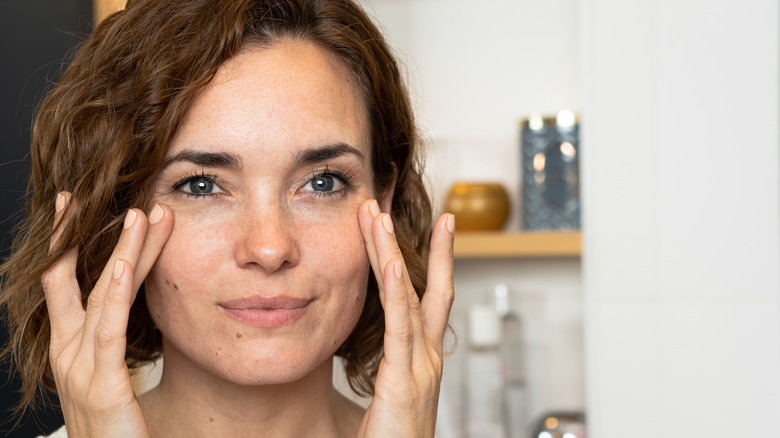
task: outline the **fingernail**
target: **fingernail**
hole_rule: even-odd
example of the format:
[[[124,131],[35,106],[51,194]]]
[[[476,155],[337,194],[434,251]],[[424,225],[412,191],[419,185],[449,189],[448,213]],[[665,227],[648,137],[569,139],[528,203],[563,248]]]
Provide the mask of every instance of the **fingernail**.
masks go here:
[[[389,234],[393,234],[394,233],[394,229],[393,225],[392,220],[389,215],[385,215],[382,219],[382,222],[385,229]]]
[[[455,232],[455,216],[451,213],[446,220],[446,226],[450,233],[454,234]]]
[[[403,276],[403,268],[402,263],[401,261],[397,261],[394,266],[393,270],[394,270],[395,277],[400,280]]]
[[[55,209],[58,213],[64,209],[65,205],[65,197],[60,193],[58,193],[56,198],[55,205]]]
[[[124,229],[127,229],[131,227],[134,223],[136,219],[137,215],[137,214],[134,210],[130,209],[127,214],[126,217],[124,224]]]
[[[373,217],[376,217],[381,211],[376,200],[373,200],[369,205],[369,210]]]
[[[119,279],[121,276],[124,270],[124,263],[120,260],[116,260],[112,276],[115,279]]]
[[[149,216],[149,223],[151,224],[155,224],[159,222],[162,218],[164,214],[164,213],[163,209],[158,205],[160,204],[156,204]]]

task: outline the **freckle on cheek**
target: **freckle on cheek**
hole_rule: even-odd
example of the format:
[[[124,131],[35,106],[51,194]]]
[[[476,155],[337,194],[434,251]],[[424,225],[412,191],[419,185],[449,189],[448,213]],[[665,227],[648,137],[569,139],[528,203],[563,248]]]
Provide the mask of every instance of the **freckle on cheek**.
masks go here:
[[[179,289],[178,285],[174,283],[173,285],[174,289],[174,290],[178,291]]]

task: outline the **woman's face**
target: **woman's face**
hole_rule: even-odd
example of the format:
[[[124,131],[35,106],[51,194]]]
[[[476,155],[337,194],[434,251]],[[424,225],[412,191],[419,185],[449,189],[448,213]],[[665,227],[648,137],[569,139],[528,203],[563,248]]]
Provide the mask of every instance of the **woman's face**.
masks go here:
[[[224,64],[193,105],[170,148],[164,169],[155,187],[155,201],[171,206],[175,219],[174,230],[146,282],[147,305],[164,338],[165,360],[181,360],[241,385],[279,383],[296,380],[329,359],[355,326],[365,300],[369,263],[358,224],[358,206],[373,196],[369,126],[360,96],[348,80],[351,73],[327,53],[308,43],[286,40],[266,49],[246,49]]]

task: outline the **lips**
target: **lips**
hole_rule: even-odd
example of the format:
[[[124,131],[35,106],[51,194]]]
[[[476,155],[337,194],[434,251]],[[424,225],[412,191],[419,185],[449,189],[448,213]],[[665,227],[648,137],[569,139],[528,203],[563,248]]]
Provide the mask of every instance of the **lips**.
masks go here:
[[[278,327],[290,324],[302,316],[307,311],[309,304],[314,300],[282,296],[266,297],[258,296],[249,297],[217,303],[227,315],[248,325],[261,328]]]

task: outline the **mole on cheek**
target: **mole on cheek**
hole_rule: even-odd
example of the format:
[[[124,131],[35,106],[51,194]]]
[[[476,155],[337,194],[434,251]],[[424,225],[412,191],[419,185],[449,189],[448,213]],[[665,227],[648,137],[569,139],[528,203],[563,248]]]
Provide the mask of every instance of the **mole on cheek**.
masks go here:
[[[173,285],[174,289],[174,290],[178,291],[179,289],[178,285],[174,283]]]
[[[243,336],[242,333],[238,332],[236,333],[236,337],[240,339]]]

